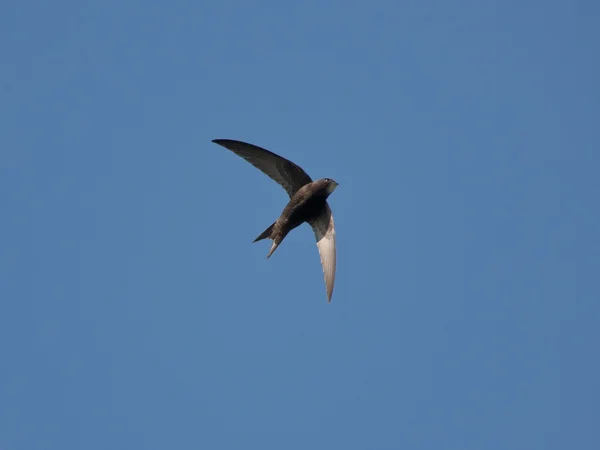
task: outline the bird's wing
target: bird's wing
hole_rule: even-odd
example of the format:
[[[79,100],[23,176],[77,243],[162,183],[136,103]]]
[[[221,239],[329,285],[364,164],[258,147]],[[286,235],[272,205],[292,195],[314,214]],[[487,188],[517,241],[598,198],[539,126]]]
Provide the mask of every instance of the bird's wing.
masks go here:
[[[226,148],[243,158],[275,181],[283,187],[291,198],[302,186],[312,182],[310,176],[301,168],[292,162],[263,148],[250,144],[235,140],[221,139],[216,139],[211,141]]]
[[[315,234],[324,275],[328,302],[330,302],[334,286],[336,267],[336,243],[334,221],[332,213],[328,204],[326,202],[326,206],[321,214],[309,222]]]

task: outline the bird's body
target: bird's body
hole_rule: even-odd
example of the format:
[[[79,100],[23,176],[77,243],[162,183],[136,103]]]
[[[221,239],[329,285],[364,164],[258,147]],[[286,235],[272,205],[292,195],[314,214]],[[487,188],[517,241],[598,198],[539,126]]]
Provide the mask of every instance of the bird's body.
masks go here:
[[[268,259],[289,233],[305,222],[309,223],[315,232],[325,278],[328,300],[331,300],[335,276],[336,258],[334,221],[327,199],[337,186],[336,182],[328,178],[313,181],[299,166],[269,151],[253,145],[238,141],[220,139],[212,141],[238,154],[284,187],[291,198],[278,219],[256,238],[254,242],[264,239],[271,239],[273,243],[267,257]]]
[[[268,238],[273,240],[273,244],[267,258],[271,256],[274,251],[278,247],[289,232],[306,222],[310,222],[321,215],[326,212],[327,204],[327,198],[333,190],[330,191],[330,184],[322,180],[318,180],[305,185],[299,189],[290,200],[275,223],[270,227],[253,242],[263,239]],[[267,236],[266,231],[270,231]]]

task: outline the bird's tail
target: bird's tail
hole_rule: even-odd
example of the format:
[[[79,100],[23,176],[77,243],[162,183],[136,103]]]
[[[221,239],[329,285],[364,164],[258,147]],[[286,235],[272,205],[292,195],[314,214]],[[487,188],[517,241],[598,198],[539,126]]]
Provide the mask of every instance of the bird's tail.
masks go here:
[[[271,235],[276,222],[275,222],[271,225],[256,238],[253,242],[253,243],[264,239],[271,238]]]
[[[256,242],[268,238],[273,240],[273,242],[269,252],[266,259],[268,259],[279,245],[283,239],[282,235],[273,236],[273,230],[276,223],[276,221],[271,225],[256,238],[253,242]]]
[[[281,240],[277,239],[273,241],[273,242],[269,252],[267,256],[267,259],[271,258],[270,257],[279,245],[281,242]]]

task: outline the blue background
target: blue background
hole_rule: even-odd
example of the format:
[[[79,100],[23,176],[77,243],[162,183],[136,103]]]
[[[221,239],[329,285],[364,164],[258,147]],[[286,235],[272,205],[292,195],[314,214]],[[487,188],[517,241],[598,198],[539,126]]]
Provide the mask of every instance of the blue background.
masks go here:
[[[7,1],[0,5],[0,187],[2,218],[0,222],[0,448],[5,449],[308,449],[600,449],[599,289],[600,5],[597,1],[178,1]],[[240,139],[266,147],[301,165],[313,178],[332,177],[341,184],[330,200],[337,224],[338,272],[332,303],[328,304],[313,234],[306,224],[293,232],[267,262],[268,243],[250,244],[278,215],[288,200],[283,190],[243,160],[210,142],[214,138]]]

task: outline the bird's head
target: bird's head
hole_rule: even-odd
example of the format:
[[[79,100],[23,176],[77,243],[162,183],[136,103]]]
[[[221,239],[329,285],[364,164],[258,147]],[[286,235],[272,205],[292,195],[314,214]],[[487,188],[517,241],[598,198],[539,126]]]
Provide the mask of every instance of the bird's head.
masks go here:
[[[323,181],[328,195],[329,195],[337,188],[338,184],[335,180],[329,178],[325,178],[321,181]]]

